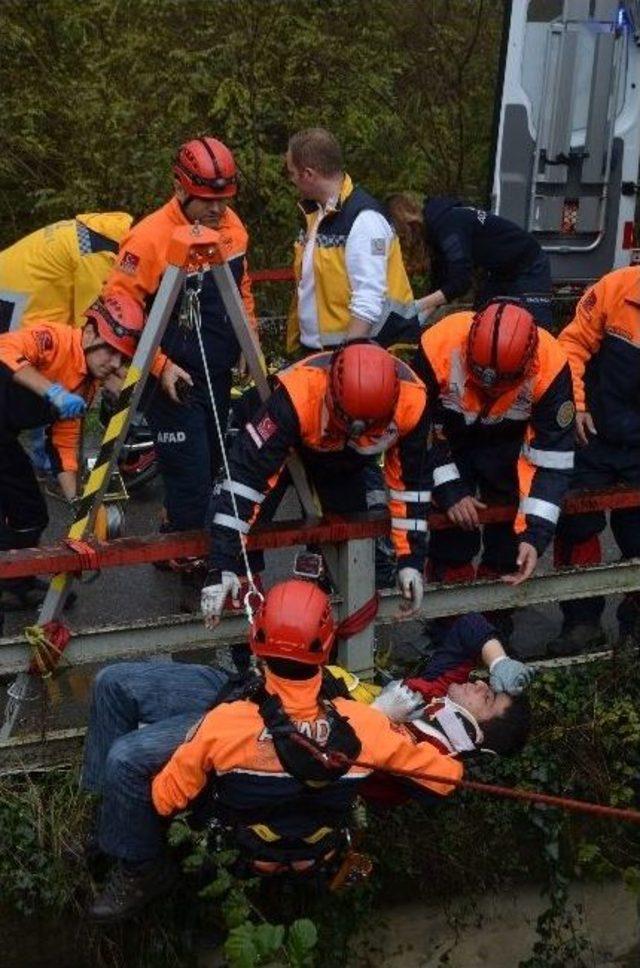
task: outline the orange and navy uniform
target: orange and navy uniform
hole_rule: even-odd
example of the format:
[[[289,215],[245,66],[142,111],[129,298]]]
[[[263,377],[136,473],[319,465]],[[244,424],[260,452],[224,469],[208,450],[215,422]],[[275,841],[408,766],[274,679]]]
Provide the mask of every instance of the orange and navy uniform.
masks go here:
[[[538,329],[538,346],[532,371],[526,378],[496,398],[490,398],[481,392],[471,378],[466,361],[466,348],[473,312],[459,312],[446,317],[423,333],[413,366],[426,384],[430,399],[434,402],[435,441],[433,451],[433,493],[438,504],[446,510],[472,491],[456,465],[464,462],[465,452],[473,450],[506,467],[517,467],[519,506],[514,529],[520,540],[531,543],[541,555],[552,537],[559,517],[561,503],[570,483],[574,460],[573,430],[575,413],[569,365],[564,351],[556,339],[543,329]]]
[[[590,411],[599,435],[611,442],[627,447],[640,445],[640,265],[616,270],[606,275],[586,291],[577,306],[574,318],[560,334],[558,339],[569,360],[577,411]]]
[[[391,513],[392,536],[399,566],[423,567],[426,552],[427,510],[430,501],[428,447],[429,414],[425,387],[408,365],[396,360],[400,391],[393,420],[383,432],[349,441],[342,431],[333,430],[326,404],[327,391],[332,354],[326,351],[309,357],[278,373],[275,392],[252,418],[236,441],[230,455],[230,479],[217,488],[212,506],[210,567],[238,572],[240,568],[240,534],[248,533],[269,490],[274,487],[291,449],[297,449],[308,473],[317,488],[324,510],[340,512],[366,510],[367,502],[357,503],[357,476],[372,459],[372,455],[384,453],[384,478],[389,491],[388,507]],[[369,505],[388,501],[383,493],[381,501],[369,501]],[[232,494],[235,498],[239,517],[234,512]]]
[[[136,299],[145,309],[149,308],[167,265],[167,253],[171,238],[178,227],[190,225],[175,196],[166,204],[137,223],[123,240],[116,263],[105,285],[105,293],[124,292]],[[240,350],[211,269],[204,271],[201,282],[200,301],[203,343],[209,368],[212,372],[229,371],[238,361]],[[219,230],[223,252],[239,290],[251,325],[256,328],[255,309],[247,263],[248,234],[241,220],[232,209],[227,208],[221,218]],[[196,377],[205,378],[197,336],[194,331],[179,325],[180,298],[178,299],[161,343],[161,349],[151,369],[155,376],[159,375],[168,357]],[[195,288],[200,282],[197,273],[190,273],[185,284],[189,288]]]
[[[83,331],[63,324],[44,322],[37,322],[25,328],[0,335],[0,365],[8,379],[2,379],[2,412],[0,419],[2,426],[17,434],[20,430],[48,425],[48,446],[54,471],[76,471],[78,467],[78,447],[81,434],[81,423],[79,419],[59,420],[46,400],[11,379],[10,375],[31,365],[53,383],[58,383],[71,392],[81,396],[90,404],[97,385],[88,371],[82,345]]]
[[[243,828],[245,844],[251,836],[254,855],[273,858],[284,845],[298,844],[315,856],[335,841],[336,831],[345,826],[350,808],[366,778],[372,774],[370,768],[353,764],[340,779],[313,789],[287,772],[278,758],[272,738],[254,701],[240,700],[220,705],[205,716],[151,784],[153,802],[157,812],[165,817],[185,808],[203,790],[210,777],[215,781],[216,807],[220,814]],[[430,743],[415,743],[405,728],[392,723],[381,713],[367,705],[338,697],[332,702],[338,714],[347,718],[362,746],[358,759],[381,770],[407,770],[417,774],[431,774],[454,782],[462,777],[462,763],[441,753]],[[279,696],[284,709],[299,731],[324,747],[330,728],[321,699],[322,677],[320,671],[309,680],[292,682],[276,676],[268,668],[265,673],[266,692]],[[429,802],[451,793],[455,785],[426,780],[416,775],[411,787],[416,796]]]

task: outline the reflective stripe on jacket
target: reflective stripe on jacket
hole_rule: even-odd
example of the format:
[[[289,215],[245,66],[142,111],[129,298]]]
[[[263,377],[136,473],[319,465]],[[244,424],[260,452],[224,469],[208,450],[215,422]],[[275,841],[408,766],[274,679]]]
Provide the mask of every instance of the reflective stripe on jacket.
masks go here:
[[[466,344],[474,313],[460,311],[442,319],[423,334],[413,365],[427,385],[430,400],[437,401],[434,420],[442,430],[433,450],[434,494],[442,508],[449,508],[468,493],[455,462],[455,455],[467,449],[503,443],[507,454],[521,441],[517,464],[520,499],[519,512],[515,522],[516,533],[542,553],[553,535],[560,512],[560,505],[570,483],[574,453],[574,408],[570,371],[564,351],[556,339],[543,329],[538,329],[539,342],[534,366],[530,375],[495,399],[482,394],[470,377],[466,362]]]

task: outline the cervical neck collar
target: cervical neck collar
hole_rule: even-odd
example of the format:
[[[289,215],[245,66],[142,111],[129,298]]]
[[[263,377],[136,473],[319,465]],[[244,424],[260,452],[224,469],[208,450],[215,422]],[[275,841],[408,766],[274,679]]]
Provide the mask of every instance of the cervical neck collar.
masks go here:
[[[474,751],[480,748],[484,736],[474,716],[447,696],[432,702],[427,708],[424,719],[414,721],[412,725],[424,734],[433,736],[446,745],[452,754]]]

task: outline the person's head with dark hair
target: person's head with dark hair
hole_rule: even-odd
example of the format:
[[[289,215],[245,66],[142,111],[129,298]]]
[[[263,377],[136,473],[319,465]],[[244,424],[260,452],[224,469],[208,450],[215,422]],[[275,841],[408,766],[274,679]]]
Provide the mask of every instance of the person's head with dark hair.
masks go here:
[[[464,683],[454,683],[449,686],[447,697],[457,707],[463,718],[465,727],[477,749],[490,750],[499,755],[512,755],[521,751],[527,741],[531,725],[531,711],[529,701],[525,694],[516,695],[495,691],[483,679]]]
[[[326,128],[314,127],[301,130],[290,137],[285,162],[288,178],[303,198],[312,200],[325,204],[329,199],[338,196],[344,176],[342,151],[336,138]]]
[[[486,749],[502,756],[514,755],[522,751],[528,739],[531,728],[531,708],[529,700],[525,694],[513,697],[509,697],[511,701],[500,715],[494,717],[481,725],[483,736],[482,749]]]

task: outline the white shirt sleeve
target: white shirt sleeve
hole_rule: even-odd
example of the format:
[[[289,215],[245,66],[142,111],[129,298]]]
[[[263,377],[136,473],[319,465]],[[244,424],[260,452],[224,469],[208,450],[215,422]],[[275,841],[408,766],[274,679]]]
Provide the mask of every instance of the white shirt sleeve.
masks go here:
[[[394,236],[393,229],[384,216],[374,210],[364,210],[355,219],[345,245],[345,261],[351,289],[350,311],[352,315],[374,324],[378,322],[382,314],[387,291],[387,265],[391,242]]]

